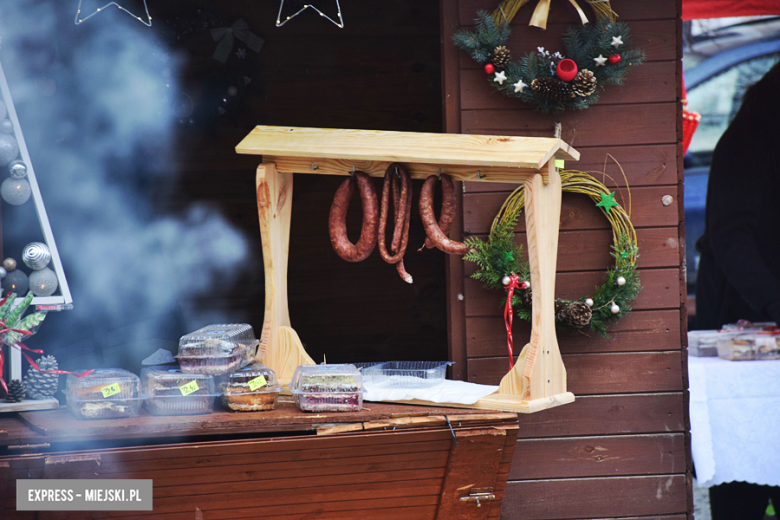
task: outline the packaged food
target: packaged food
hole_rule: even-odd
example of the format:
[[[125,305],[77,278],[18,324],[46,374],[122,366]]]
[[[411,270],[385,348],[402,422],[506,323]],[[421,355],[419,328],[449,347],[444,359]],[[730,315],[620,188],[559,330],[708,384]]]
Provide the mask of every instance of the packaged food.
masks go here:
[[[296,405],[303,411],[320,412],[334,412],[357,411],[362,410],[363,390],[362,376],[354,365],[321,365],[299,366],[294,373],[289,387]]]
[[[723,325],[721,330],[726,331],[768,331],[777,331],[779,326],[774,322],[751,322],[747,320],[738,320],[736,323]]]
[[[139,377],[130,372],[122,369],[98,369],[80,378],[73,375],[68,375],[65,390],[68,406],[72,413],[80,419],[120,418],[137,416],[143,400],[139,390]],[[76,370],[78,374],[87,370]]]
[[[780,359],[780,345],[778,345],[778,336],[773,334],[765,334],[748,332],[737,335],[731,338],[719,340],[717,344],[718,357],[728,360],[740,361],[745,360],[767,360]]]
[[[141,375],[141,384],[144,396],[144,408],[153,415],[190,415],[210,413],[213,409],[214,402],[216,395],[213,376],[200,374],[185,374],[178,368],[156,367],[142,368]]]
[[[688,344],[688,354],[697,357],[718,357],[717,346],[717,342],[723,340],[728,340],[742,333],[735,330],[731,331],[723,330],[698,330],[687,332]]]
[[[446,377],[446,367],[455,363],[447,361],[391,361],[365,367],[362,371],[365,386],[374,386],[386,388],[427,388],[443,382]]]
[[[284,389],[278,384],[275,372],[261,363],[254,363],[231,374],[219,377],[219,391],[221,395],[221,403],[224,408],[231,411],[255,411],[274,410],[278,395]]]
[[[178,359],[182,372],[193,374],[219,375],[231,373],[240,368],[249,364],[253,361],[259,342],[255,337],[252,327],[247,324],[215,324],[200,329],[182,337],[179,342]]]

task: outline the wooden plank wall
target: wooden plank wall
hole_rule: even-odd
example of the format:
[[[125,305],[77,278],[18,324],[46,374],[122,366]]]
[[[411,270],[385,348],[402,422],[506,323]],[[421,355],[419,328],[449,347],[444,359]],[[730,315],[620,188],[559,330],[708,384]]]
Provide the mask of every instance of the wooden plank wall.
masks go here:
[[[567,165],[578,169],[603,171],[607,152],[623,166],[630,186],[632,218],[639,238],[641,280],[644,287],[633,307],[635,311],[610,330],[610,339],[594,336],[561,334],[559,342],[568,373],[568,388],[578,396],[575,403],[537,414],[520,416],[520,434],[509,476],[501,519],[556,519],[647,518],[673,520],[692,518],[685,327],[684,240],[680,135],[680,1],[612,2],[622,21],[630,23],[634,45],[644,49],[649,62],[633,71],[624,87],[610,86],[596,106],[582,112],[546,115],[493,91],[480,67],[449,43],[456,28],[472,26],[477,9],[493,10],[497,2],[485,0],[442,0],[443,73],[446,131],[460,133],[552,136],[556,119],[562,121],[563,138],[582,153],[581,162]],[[496,384],[506,371],[506,341],[500,306],[500,296],[467,277],[473,269],[456,258],[449,260],[450,356],[460,364],[456,376],[477,383]],[[609,224],[585,196],[563,194],[556,294],[564,298],[578,298],[603,282],[611,239]],[[561,33],[577,16],[568,3],[553,3],[547,31],[526,26],[533,8],[525,6],[516,17],[508,46],[516,58],[539,47],[562,51]],[[461,204],[463,236],[486,234],[499,207],[514,185],[464,183]],[[616,197],[627,207],[625,183],[615,165],[606,168],[622,193]],[[528,323],[515,321],[515,343],[521,345],[531,331]],[[525,244],[524,225],[520,223],[516,240]],[[672,195],[673,202],[666,207],[661,202],[664,195]]]

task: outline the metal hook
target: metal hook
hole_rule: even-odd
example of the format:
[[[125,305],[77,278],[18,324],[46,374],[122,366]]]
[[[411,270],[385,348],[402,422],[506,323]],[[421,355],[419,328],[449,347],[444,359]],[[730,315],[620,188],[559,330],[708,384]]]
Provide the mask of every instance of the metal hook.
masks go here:
[[[486,178],[486,176],[483,176],[482,177],[480,169],[479,171],[478,169],[477,174],[477,175],[479,179]]]
[[[314,171],[318,170],[319,168],[318,166],[317,168],[313,162],[311,164],[311,169]]]
[[[440,180],[442,176],[442,171],[440,167],[438,170],[438,176]]]
[[[350,175],[354,176],[356,172],[355,173],[355,168],[356,167],[352,166],[352,170]]]
[[[397,166],[394,167],[395,173],[395,175],[398,176],[399,174],[399,172]]]

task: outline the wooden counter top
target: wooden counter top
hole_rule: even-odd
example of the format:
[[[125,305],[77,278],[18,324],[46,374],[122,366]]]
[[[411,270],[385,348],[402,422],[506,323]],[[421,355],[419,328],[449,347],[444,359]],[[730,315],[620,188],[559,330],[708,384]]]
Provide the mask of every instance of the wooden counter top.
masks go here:
[[[143,409],[138,417],[118,419],[82,420],[75,417],[66,407],[50,410],[19,413],[15,416],[0,418],[0,446],[57,442],[71,442],[91,440],[138,439],[255,433],[292,432],[296,431],[323,434],[369,430],[383,430],[414,427],[418,428],[447,426],[447,417],[455,427],[459,423],[476,424],[517,423],[516,414],[473,410],[372,403],[365,403],[362,411],[354,413],[309,413],[300,411],[288,397],[281,397],[274,411],[234,413],[219,410],[210,414],[185,416],[151,416]]]

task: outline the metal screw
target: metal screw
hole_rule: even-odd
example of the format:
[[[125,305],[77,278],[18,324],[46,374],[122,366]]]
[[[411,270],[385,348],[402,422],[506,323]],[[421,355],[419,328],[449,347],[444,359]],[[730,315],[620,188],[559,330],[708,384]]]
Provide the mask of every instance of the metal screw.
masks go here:
[[[670,195],[664,195],[662,198],[662,204],[665,206],[669,206],[673,201],[673,197]]]
[[[463,301],[465,298],[463,294],[461,293],[460,292],[457,296],[457,298],[459,301]]]

